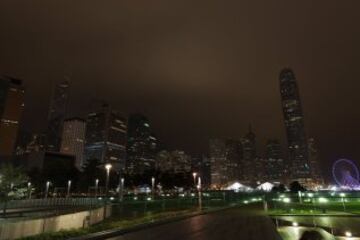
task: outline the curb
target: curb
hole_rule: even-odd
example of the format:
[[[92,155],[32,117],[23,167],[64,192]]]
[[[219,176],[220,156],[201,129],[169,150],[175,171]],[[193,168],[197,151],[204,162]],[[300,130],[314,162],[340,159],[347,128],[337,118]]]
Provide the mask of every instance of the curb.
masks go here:
[[[234,206],[222,207],[224,208],[211,209],[199,211],[192,213],[186,214],[179,216],[171,217],[167,219],[154,221],[147,223],[140,224],[132,227],[124,228],[117,228],[103,231],[89,234],[82,236],[67,239],[70,240],[93,240],[104,239],[119,236],[124,234],[141,230],[174,222],[183,220],[189,218],[193,217],[207,214],[217,212],[234,208],[238,207],[240,205],[232,205]]]

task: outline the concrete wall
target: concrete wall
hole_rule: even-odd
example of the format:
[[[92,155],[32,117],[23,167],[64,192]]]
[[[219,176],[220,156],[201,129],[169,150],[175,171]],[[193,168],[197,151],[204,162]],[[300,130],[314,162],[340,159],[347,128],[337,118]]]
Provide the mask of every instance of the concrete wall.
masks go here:
[[[0,240],[4,240],[13,239],[49,232],[55,232],[60,230],[77,229],[86,227],[100,222],[111,215],[111,206],[107,206],[106,213],[106,217],[104,217],[104,207],[99,208],[91,210],[74,213],[39,219],[30,219],[11,222],[0,222]]]

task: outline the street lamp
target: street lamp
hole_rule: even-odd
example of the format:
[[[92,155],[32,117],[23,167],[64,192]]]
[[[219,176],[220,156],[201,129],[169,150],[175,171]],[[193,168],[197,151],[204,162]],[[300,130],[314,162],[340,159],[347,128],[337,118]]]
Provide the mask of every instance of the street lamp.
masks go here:
[[[46,183],[45,195],[45,199],[47,199],[48,195],[48,194],[50,183],[48,180]]]
[[[152,193],[154,199],[155,191],[154,193],[155,187],[155,177],[152,177],[151,179],[152,189]]]
[[[120,190],[119,188],[120,192],[120,201],[124,200],[123,199],[123,195],[124,185],[124,178],[121,178],[120,183]]]
[[[346,231],[345,234],[346,237],[352,237],[352,233],[350,231]]]
[[[340,193],[340,196],[342,200],[342,203],[344,212],[346,212],[345,200],[344,199],[346,195],[345,193]]]
[[[106,184],[105,189],[106,193],[106,197],[108,197],[109,183],[110,170],[112,167],[112,165],[108,163],[108,164],[105,165],[106,173]]]
[[[28,188],[28,198],[31,199],[31,182],[28,182],[27,186]]]
[[[196,179],[197,173],[195,172],[193,172],[192,176],[193,174],[194,186],[195,188],[196,186]]]
[[[97,197],[98,189],[99,179],[96,179],[95,182],[95,199]]]
[[[199,207],[201,210],[202,206],[202,201],[201,186],[201,177],[198,177],[198,183],[197,187],[199,196]]]
[[[69,179],[67,186],[67,198],[69,198],[70,194],[71,185],[72,181],[70,180]]]

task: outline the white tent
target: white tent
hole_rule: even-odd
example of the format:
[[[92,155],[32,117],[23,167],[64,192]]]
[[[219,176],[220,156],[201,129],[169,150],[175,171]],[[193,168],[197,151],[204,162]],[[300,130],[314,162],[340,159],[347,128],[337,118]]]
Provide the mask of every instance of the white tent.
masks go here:
[[[261,184],[255,189],[263,191],[270,192],[275,185],[269,182],[266,182]]]
[[[233,183],[229,183],[227,186],[226,185],[224,189],[227,190],[232,190],[237,192],[242,191],[250,191],[253,189],[249,187],[244,185],[239,182],[231,182]]]

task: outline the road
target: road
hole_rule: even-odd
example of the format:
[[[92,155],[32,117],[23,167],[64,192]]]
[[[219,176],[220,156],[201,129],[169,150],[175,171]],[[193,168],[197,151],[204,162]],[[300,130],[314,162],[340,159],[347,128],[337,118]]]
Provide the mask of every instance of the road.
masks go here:
[[[245,211],[242,209],[233,209],[204,215],[197,216],[174,222],[134,232],[125,234],[119,237],[111,238],[111,240],[229,240],[233,239],[250,240],[281,240],[281,239],[275,228],[275,227],[270,218],[253,212]]]

